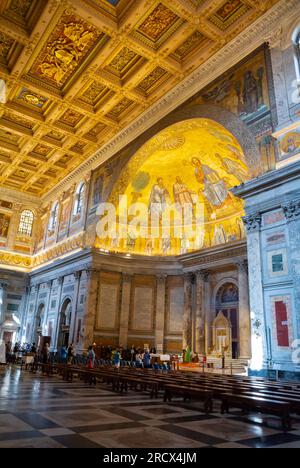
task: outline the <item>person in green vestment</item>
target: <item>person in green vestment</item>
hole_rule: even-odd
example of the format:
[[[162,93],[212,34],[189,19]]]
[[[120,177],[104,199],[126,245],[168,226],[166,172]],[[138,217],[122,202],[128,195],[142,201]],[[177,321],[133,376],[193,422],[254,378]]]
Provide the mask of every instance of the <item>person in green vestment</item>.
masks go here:
[[[188,363],[191,361],[191,348],[188,346],[187,345],[185,357],[185,362]]]

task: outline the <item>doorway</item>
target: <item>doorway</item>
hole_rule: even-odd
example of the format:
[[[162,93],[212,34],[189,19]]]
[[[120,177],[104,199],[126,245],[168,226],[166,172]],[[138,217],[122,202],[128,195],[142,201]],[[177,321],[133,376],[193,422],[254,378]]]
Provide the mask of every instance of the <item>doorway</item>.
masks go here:
[[[231,327],[231,351],[233,359],[239,359],[239,318],[238,314],[239,308],[239,293],[238,288],[235,284],[231,283],[225,283],[219,290],[217,294],[216,301],[216,318],[221,311],[229,322]]]
[[[72,308],[72,303],[70,299],[66,299],[63,303],[60,314],[59,330],[58,337],[57,348],[59,349],[63,347],[67,348],[69,344],[70,332],[70,327]]]

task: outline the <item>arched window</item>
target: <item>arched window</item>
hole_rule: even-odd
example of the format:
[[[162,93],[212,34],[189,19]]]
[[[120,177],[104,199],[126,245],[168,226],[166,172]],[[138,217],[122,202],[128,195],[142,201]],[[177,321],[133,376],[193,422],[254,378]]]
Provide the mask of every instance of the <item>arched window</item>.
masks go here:
[[[50,218],[49,226],[49,230],[53,231],[54,230],[55,230],[58,220],[58,213],[59,205],[57,201],[53,206],[53,207]]]
[[[76,193],[76,197],[74,207],[74,215],[78,215],[82,213],[84,203],[85,195],[85,190],[86,188],[84,183],[82,183],[78,188]]]
[[[32,236],[33,225],[34,219],[34,215],[32,211],[28,210],[24,210],[21,214],[19,225],[18,234],[28,236]]]

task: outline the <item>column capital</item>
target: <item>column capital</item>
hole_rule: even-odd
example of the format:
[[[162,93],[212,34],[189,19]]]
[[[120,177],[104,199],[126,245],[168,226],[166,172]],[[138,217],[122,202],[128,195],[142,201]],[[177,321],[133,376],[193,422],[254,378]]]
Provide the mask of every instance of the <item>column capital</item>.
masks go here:
[[[209,271],[205,270],[198,270],[196,271],[195,272],[196,280],[206,282],[209,280],[209,275],[210,275]]]
[[[58,280],[58,284],[61,285],[63,284],[64,278],[63,276],[60,276],[56,279]]]
[[[53,280],[48,280],[46,283],[47,287],[50,288],[52,287]]]
[[[80,280],[82,272],[80,269],[79,271],[75,271],[74,274],[74,276],[75,280]]]
[[[86,272],[87,279],[91,279],[94,275],[100,273],[99,271],[93,268],[88,268],[84,271]]]
[[[296,200],[298,201],[292,201],[288,203],[282,205],[282,208],[283,210],[287,221],[293,221],[299,218],[300,218],[300,200]]]
[[[243,272],[248,273],[248,262],[245,258],[244,260],[241,260],[236,262],[236,266],[239,272]]]
[[[158,284],[162,284],[162,285],[166,282],[168,275],[160,274],[162,275],[156,275],[157,282]]]
[[[8,283],[4,281],[0,281],[0,287],[2,290],[7,291],[8,287]]]
[[[192,272],[185,272],[183,276],[184,277],[184,281],[188,282],[192,282],[192,281],[194,277],[194,273]]]
[[[13,205],[13,211],[18,212],[20,212],[23,206],[23,204],[18,202],[15,202]]]
[[[128,273],[122,273],[122,283],[130,283],[132,281],[133,275],[134,274]]]
[[[282,34],[283,30],[282,27],[280,27],[272,31],[272,33],[268,35],[265,39],[265,41],[269,46],[272,49],[277,48],[281,48],[282,38]]]
[[[254,232],[260,230],[262,222],[262,216],[260,212],[246,216],[242,218],[244,224],[247,230],[247,232]]]

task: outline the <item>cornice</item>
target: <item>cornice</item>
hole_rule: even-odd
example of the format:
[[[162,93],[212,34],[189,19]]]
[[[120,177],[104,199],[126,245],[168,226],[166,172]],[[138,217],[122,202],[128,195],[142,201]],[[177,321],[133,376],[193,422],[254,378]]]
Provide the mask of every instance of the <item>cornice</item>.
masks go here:
[[[86,172],[95,169],[102,164],[161,119],[186,101],[226,71],[252,52],[262,44],[268,42],[274,31],[280,25],[295,19],[297,10],[300,17],[300,9],[299,0],[282,0],[275,5],[237,37],[221,49],[212,57],[151,107],[126,128],[119,133],[80,166],[72,172],[42,198],[44,203],[57,197],[60,192],[84,177]]]
[[[7,199],[11,202],[20,203],[24,205],[28,204],[32,206],[37,207],[39,206],[41,202],[40,198],[37,197],[29,194],[12,189],[4,187],[0,187],[0,198],[3,199]]]
[[[259,177],[239,186],[232,188],[231,191],[234,195],[245,199],[276,188],[281,186],[283,182],[286,183],[294,181],[299,180],[300,176],[300,161],[297,162],[279,169],[266,173]]]

